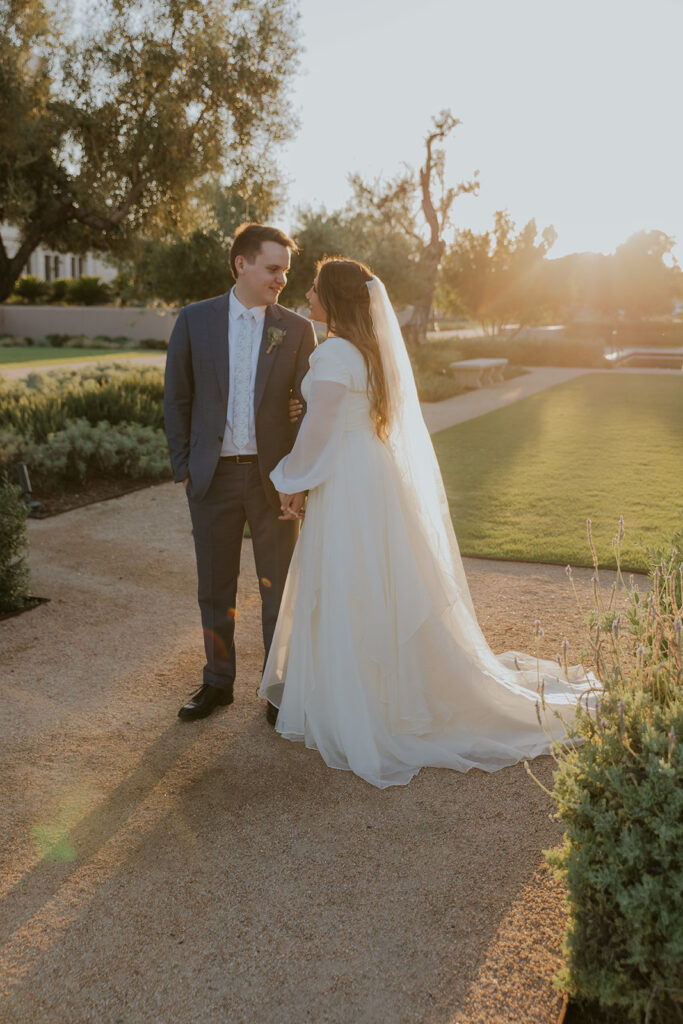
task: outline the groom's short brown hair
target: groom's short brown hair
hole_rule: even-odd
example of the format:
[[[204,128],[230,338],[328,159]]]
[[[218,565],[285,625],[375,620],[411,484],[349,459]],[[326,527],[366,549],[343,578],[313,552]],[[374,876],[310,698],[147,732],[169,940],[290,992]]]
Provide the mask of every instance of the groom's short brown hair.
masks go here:
[[[236,229],[229,255],[229,262],[233,278],[237,281],[235,258],[239,255],[244,256],[249,262],[253,261],[260,251],[263,242],[272,241],[287,248],[293,253],[298,252],[298,247],[295,242],[279,229],[272,226],[259,224],[254,222],[248,222],[242,224]]]

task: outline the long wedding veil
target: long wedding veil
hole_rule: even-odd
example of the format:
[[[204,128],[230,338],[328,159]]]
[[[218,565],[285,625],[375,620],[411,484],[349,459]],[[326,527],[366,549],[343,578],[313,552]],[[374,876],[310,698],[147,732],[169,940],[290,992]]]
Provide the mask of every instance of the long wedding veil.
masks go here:
[[[370,297],[370,312],[381,355],[389,404],[389,434],[388,441],[402,480],[405,500],[419,521],[423,537],[441,572],[444,604],[451,605],[458,600],[463,602],[472,616],[476,618],[452,521],[445,489],[433,445],[422,414],[412,368],[398,321],[382,281],[374,276],[367,284]]]
[[[432,602],[452,640],[474,657],[480,669],[498,681],[519,692],[535,689],[542,683],[544,693],[553,701],[567,706],[575,704],[579,696],[595,689],[599,683],[591,671],[587,675],[580,665],[568,667],[561,680],[556,663],[524,652],[508,651],[496,656],[489,646],[478,623],[455,533],[440,469],[429,433],[423,418],[411,365],[400,328],[383,283],[374,276],[368,284],[371,318],[380,349],[389,403],[389,430],[388,445],[394,457],[401,483],[403,512],[421,576]]]

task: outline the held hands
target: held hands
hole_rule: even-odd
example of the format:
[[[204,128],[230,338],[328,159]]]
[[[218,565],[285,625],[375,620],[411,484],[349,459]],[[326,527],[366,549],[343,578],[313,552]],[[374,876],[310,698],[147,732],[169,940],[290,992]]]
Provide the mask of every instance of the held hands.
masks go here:
[[[304,505],[306,494],[303,492],[291,495],[284,494],[279,491],[282,515],[278,516],[280,520],[284,520],[303,519],[305,515]]]
[[[289,419],[291,424],[296,424],[298,421],[303,411],[303,405],[301,401],[292,395],[289,400]]]

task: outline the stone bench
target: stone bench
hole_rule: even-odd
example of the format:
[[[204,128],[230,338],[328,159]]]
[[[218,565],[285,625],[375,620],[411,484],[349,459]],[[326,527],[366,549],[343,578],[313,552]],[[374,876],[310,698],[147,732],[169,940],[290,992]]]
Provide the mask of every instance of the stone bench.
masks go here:
[[[504,380],[503,371],[508,362],[506,358],[482,358],[478,359],[470,359],[451,363],[449,367],[449,373],[465,386],[471,388],[477,388],[491,384],[499,383]]]

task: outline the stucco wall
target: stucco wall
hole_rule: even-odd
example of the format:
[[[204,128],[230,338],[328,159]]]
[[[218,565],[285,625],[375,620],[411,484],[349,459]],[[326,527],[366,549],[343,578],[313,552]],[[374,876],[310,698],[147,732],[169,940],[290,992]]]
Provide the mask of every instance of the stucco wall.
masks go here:
[[[0,305],[0,334],[29,337],[33,339],[52,333],[89,336],[104,335],[112,337],[121,336],[138,340],[149,338],[168,340],[177,316],[177,310],[159,310],[129,307],[114,307],[38,306]]]

